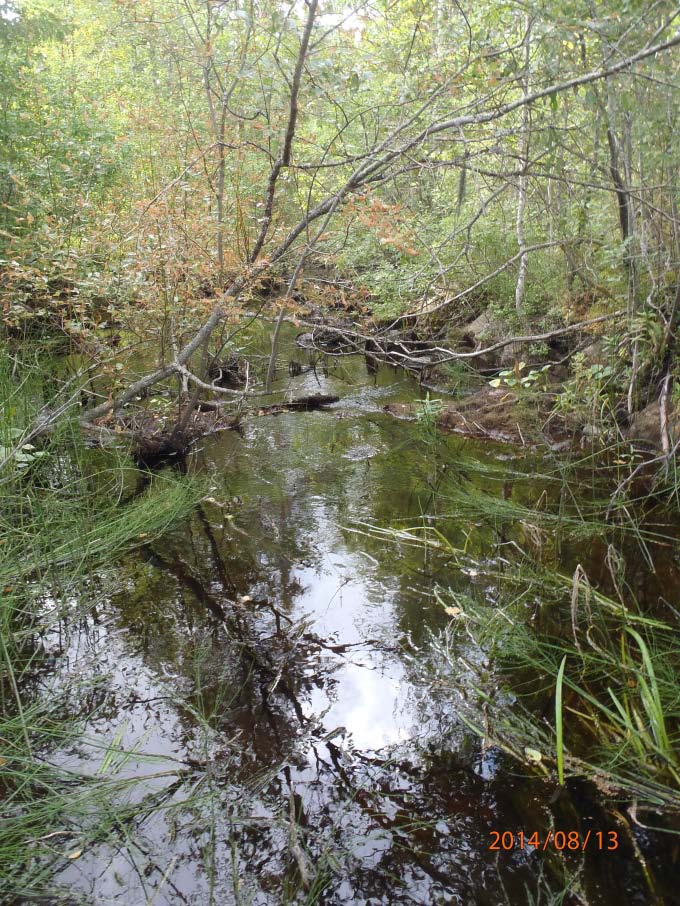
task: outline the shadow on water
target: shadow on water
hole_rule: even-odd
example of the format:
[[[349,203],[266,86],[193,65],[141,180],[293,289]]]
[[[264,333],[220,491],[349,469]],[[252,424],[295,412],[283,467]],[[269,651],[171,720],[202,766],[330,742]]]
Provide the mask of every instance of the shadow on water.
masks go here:
[[[189,523],[101,576],[100,602],[59,640],[58,670],[45,684],[57,695],[65,670],[87,677],[88,699],[68,702],[74,713],[95,708],[84,735],[120,752],[105,768],[119,779],[147,778],[123,789],[135,807],[128,822],[97,838],[60,872],[56,881],[76,897],[90,897],[95,903],[203,903],[451,904],[548,903],[555,891],[549,853],[489,851],[492,831],[540,831],[570,819],[546,781],[526,776],[495,750],[487,750],[458,720],[445,693],[423,685],[419,662],[428,629],[442,628],[447,618],[433,597],[433,586],[460,583],[446,556],[357,534],[353,529],[365,522],[386,526],[400,520],[425,521],[435,506],[432,456],[416,424],[391,419],[381,407],[419,395],[419,386],[399,373],[354,356],[283,378],[294,394],[335,393],[342,399],[327,411],[247,418],[240,434],[228,432],[203,440],[188,466],[209,476],[211,491]],[[587,853],[590,903],[645,902],[644,886],[623,844],[620,853]],[[450,436],[444,456],[456,462],[463,450],[497,466],[502,451]],[[77,743],[62,753],[63,764],[93,773],[101,768],[101,752]],[[445,526],[448,536],[464,538],[466,525],[452,516]],[[443,488],[462,480],[450,467]],[[599,820],[594,804],[585,800],[592,820]]]

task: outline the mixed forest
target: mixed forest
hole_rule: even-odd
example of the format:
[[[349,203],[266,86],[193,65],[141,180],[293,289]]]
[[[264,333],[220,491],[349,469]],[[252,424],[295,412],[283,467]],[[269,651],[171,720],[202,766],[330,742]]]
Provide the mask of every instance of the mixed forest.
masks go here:
[[[271,0],[0,0],[0,902],[66,904],[550,904],[676,903],[680,837],[680,7],[666,0]]]

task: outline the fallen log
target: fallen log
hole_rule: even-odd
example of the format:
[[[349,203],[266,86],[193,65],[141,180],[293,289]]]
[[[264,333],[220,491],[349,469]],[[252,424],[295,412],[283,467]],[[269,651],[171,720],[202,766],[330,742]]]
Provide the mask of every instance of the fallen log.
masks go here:
[[[195,415],[186,427],[180,432],[172,428],[159,427],[158,423],[153,420],[136,424],[135,429],[127,434],[133,438],[132,455],[139,466],[152,468],[169,461],[181,462],[193,442],[201,437],[221,431],[238,428],[244,415],[276,415],[286,411],[311,411],[324,408],[339,401],[339,397],[334,395],[317,394],[302,397],[289,401],[258,408],[251,408],[230,417],[220,415],[218,406],[211,412],[212,407],[206,406],[210,413],[203,413],[204,405],[199,403]]]
[[[316,394],[295,399],[288,402],[275,404],[268,406],[258,408],[256,411],[258,415],[264,415],[277,414],[286,411],[311,411],[323,408],[339,401],[339,397],[334,395]]]

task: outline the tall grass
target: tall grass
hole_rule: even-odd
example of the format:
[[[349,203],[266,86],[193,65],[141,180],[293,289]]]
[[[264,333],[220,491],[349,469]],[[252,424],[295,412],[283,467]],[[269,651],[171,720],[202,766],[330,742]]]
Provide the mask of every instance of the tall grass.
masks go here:
[[[26,430],[50,399],[49,362],[14,362],[6,351],[0,355],[0,444],[4,461],[0,481],[0,899],[41,897],[48,889],[54,862],[77,857],[73,828],[96,825],[104,833],[113,798],[123,782],[117,775],[123,755],[114,741],[103,754],[98,777],[81,777],[51,762],[50,753],[80,734],[79,721],[64,714],[62,701],[35,694],[32,679],[39,671],[49,670],[43,647],[35,642],[69,613],[78,620],[95,603],[87,579],[100,565],[109,567],[126,551],[161,534],[193,508],[202,494],[197,482],[166,475],[157,476],[142,493],[138,493],[139,474],[130,467],[123,451],[104,453],[86,448],[72,412],[66,411],[49,435],[25,444]],[[72,694],[78,697],[78,677],[64,677]]]
[[[608,798],[623,794],[636,797],[640,805],[680,815],[680,633],[650,601],[641,607],[626,583],[626,561],[619,548],[640,556],[652,568],[657,545],[675,544],[672,523],[651,524],[648,510],[636,510],[627,500],[623,522],[610,513],[607,493],[619,485],[616,473],[584,481],[580,463],[570,466],[544,464],[523,469],[521,460],[476,463],[455,454],[447,460],[454,480],[442,487],[436,514],[425,526],[411,522],[391,527],[357,524],[353,530],[392,543],[437,550],[453,578],[448,587],[435,587],[435,596],[452,620],[445,630],[432,636],[432,661],[424,667],[424,679],[444,686],[455,700],[458,716],[471,730],[534,770],[554,774],[560,786],[576,775],[592,778]],[[608,586],[598,588],[574,560],[580,550],[597,569],[595,554],[601,550]],[[545,720],[546,709],[554,709],[555,721]],[[610,451],[601,452],[606,467]],[[591,457],[586,466],[597,467]]]
[[[680,639],[674,627],[633,614],[619,606],[618,616],[613,612],[616,604],[592,614],[579,628],[580,649],[568,635],[566,618],[560,628],[526,626],[521,602],[505,603],[492,608],[457,593],[456,600],[461,613],[447,631],[433,640],[441,668],[440,677],[460,706],[467,725],[528,766],[539,762],[543,771],[553,762],[561,785],[569,775],[593,779],[609,797],[624,791],[649,808],[680,814],[680,704],[677,681],[680,664]],[[474,657],[460,657],[461,637],[471,638],[489,657],[494,669],[491,674],[480,670]],[[555,693],[555,730],[541,718],[546,702]],[[570,748],[565,747],[564,725],[570,724]],[[565,593],[561,607],[566,614],[570,605]],[[551,600],[547,606],[560,607],[559,600]],[[564,669],[567,656],[571,666],[568,674]]]

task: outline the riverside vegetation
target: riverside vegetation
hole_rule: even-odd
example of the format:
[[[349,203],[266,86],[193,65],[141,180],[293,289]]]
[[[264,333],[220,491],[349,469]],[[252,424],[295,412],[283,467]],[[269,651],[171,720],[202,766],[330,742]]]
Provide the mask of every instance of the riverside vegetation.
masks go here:
[[[252,0],[0,0],[0,523],[0,897],[7,903],[587,903],[676,903],[680,821],[680,559],[680,389],[677,338],[680,303],[679,7],[669,2],[461,2],[457,0],[262,3]],[[489,848],[502,833],[578,841],[579,846]],[[615,852],[582,842],[617,838]]]

